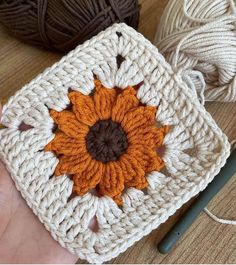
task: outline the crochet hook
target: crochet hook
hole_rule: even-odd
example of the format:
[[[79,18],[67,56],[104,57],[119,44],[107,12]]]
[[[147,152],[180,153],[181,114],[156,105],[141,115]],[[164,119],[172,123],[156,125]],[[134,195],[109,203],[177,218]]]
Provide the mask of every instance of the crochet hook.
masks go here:
[[[175,225],[171,229],[165,236],[158,245],[158,249],[160,253],[164,254],[169,253],[174,246],[187,229],[188,229],[201,212],[206,206],[210,201],[220,190],[234,174],[236,171],[236,149],[231,154],[226,163],[219,173],[214,179],[207,187],[204,191],[202,191],[194,202]]]

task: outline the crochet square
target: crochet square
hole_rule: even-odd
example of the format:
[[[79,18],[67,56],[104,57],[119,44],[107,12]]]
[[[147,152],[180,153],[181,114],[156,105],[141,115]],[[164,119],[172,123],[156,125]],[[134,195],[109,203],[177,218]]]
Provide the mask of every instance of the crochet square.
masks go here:
[[[102,263],[115,257],[162,223],[187,201],[206,187],[224,164],[229,154],[230,147],[226,137],[181,78],[181,73],[175,73],[155,47],[139,33],[125,24],[116,24],[79,46],[16,93],[4,107],[1,122],[6,128],[0,130],[0,154],[7,167],[16,186],[30,207],[54,238],[63,246],[80,258],[92,263]],[[98,225],[98,230],[91,229],[90,222],[95,219]]]

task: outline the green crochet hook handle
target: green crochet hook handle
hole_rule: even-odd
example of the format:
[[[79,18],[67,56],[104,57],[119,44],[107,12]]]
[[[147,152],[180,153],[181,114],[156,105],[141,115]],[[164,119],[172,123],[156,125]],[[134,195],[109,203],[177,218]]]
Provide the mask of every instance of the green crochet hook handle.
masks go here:
[[[210,201],[220,190],[234,174],[236,171],[236,149],[231,154],[226,163],[219,173],[214,179],[207,187],[204,191],[202,191],[194,202],[175,225],[172,228],[161,241],[158,246],[159,252],[163,254],[169,253],[179,239],[184,233],[191,225],[205,207]]]

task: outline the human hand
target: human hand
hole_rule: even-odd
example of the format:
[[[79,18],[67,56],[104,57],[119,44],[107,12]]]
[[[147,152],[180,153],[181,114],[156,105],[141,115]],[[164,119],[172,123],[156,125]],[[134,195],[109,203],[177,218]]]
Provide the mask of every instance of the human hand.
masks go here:
[[[60,263],[75,263],[77,259],[75,255],[73,255],[63,248],[56,242],[27,205],[26,203],[17,190],[12,180],[3,163],[0,160],[0,263],[53,263],[51,264]],[[1,105],[0,107],[0,116],[1,114]]]

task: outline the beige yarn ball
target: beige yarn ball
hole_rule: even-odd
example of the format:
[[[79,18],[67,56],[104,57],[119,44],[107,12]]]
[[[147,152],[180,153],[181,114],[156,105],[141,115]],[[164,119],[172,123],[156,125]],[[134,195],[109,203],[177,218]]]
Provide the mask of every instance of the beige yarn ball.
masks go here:
[[[199,97],[208,101],[236,101],[236,11],[235,2],[232,0],[170,0],[164,11],[160,21],[156,36],[155,43],[160,51],[170,63],[176,71],[180,71],[185,81],[198,93]]]

